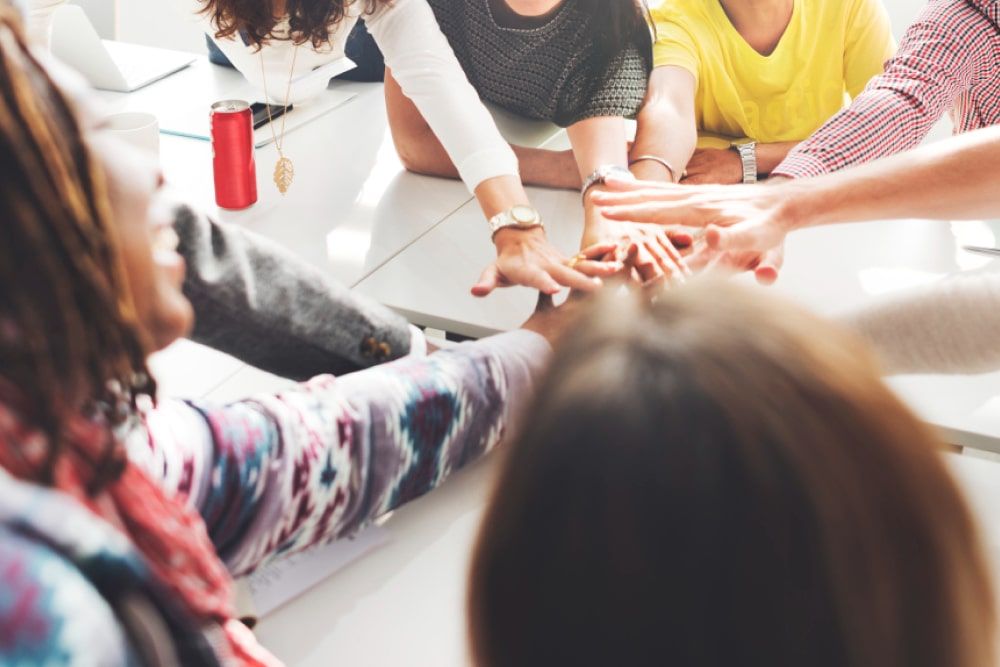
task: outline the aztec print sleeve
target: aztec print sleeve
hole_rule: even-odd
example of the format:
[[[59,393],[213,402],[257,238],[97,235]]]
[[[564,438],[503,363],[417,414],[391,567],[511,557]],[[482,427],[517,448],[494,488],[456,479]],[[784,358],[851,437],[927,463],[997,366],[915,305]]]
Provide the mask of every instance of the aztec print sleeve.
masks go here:
[[[937,0],[929,3],[915,23],[905,33],[898,52],[887,64],[884,73],[875,77],[849,107],[835,115],[810,137],[789,154],[772,175],[800,178],[819,175],[907,150],[919,144],[942,115],[952,107],[963,91],[984,76],[990,76],[996,60],[991,47],[992,25],[964,0]]]
[[[548,357],[549,346],[536,334],[518,331],[442,351],[425,358],[410,358],[336,378],[323,375],[282,393],[220,406],[165,400],[147,415],[148,451],[133,457],[170,490],[187,497],[203,516],[216,548],[234,576],[245,575],[273,558],[352,533],[387,512],[433,489],[455,470],[483,455],[498,443]]]

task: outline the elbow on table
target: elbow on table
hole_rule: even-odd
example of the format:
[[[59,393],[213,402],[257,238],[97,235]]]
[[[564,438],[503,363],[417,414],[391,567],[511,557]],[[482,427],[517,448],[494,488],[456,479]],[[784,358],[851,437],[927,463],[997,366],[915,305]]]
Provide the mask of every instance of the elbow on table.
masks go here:
[[[432,162],[427,156],[425,152],[408,147],[401,146],[397,143],[396,147],[398,156],[403,167],[410,172],[423,175],[437,175],[433,168]]]

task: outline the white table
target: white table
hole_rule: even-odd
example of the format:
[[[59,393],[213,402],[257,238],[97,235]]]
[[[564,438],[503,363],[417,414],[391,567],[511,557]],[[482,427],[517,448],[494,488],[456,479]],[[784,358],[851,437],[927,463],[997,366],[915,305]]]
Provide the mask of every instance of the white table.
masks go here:
[[[286,150],[297,162],[297,182],[284,199],[272,187],[267,166],[275,159],[273,146],[258,150],[260,203],[243,213],[221,212],[220,217],[271,237],[344,282],[425,324],[475,336],[515,326],[529,314],[535,297],[526,289],[503,290],[486,300],[472,299],[467,289],[493,255],[477,206],[460,183],[403,173],[386,128],[379,85],[334,84],[358,91],[358,97],[307,127],[289,135]],[[263,619],[257,630],[262,642],[290,665],[432,665],[439,667],[467,664],[464,631],[464,594],[468,556],[496,462],[489,458],[459,473],[433,493],[402,508],[387,521],[392,543],[346,568],[294,602]],[[956,270],[954,253],[926,250],[955,243],[945,225],[888,223],[867,228],[862,244],[859,230],[842,230],[833,246],[833,230],[798,235],[789,246],[789,263],[779,288],[825,312],[880,288],[921,279],[913,270],[944,274]],[[166,394],[223,401],[281,388],[287,382],[250,368],[227,356],[183,341],[153,359],[153,367]],[[973,437],[981,431],[990,443],[997,432],[975,420],[977,409],[987,418],[998,377],[988,376],[977,380],[957,379],[947,407],[930,397],[939,378],[917,379],[899,388],[930,421]],[[161,153],[165,176],[202,207],[213,212],[210,145],[193,140],[163,137]],[[1000,495],[1000,464],[965,457],[953,463],[983,521],[992,529]],[[550,234],[565,251],[572,251],[579,236],[579,204],[574,194],[533,189],[532,198],[550,221]],[[552,127],[500,119],[509,135],[536,146],[552,138]],[[1000,542],[991,531],[989,543],[1000,565]],[[228,78],[236,74],[220,72],[220,99]],[[957,407],[967,399],[977,406],[963,414]],[[155,86],[144,97],[155,111]],[[133,100],[107,98],[121,106]],[[988,242],[981,228],[975,241]]]
[[[966,243],[993,245],[1000,237],[1000,223],[965,222],[952,223],[918,220],[905,220],[816,228],[794,233],[788,240],[785,265],[774,291],[827,316],[847,311],[876,295],[924,283],[960,271],[1000,271],[1000,262],[961,251],[958,246]],[[358,291],[400,312],[415,323],[477,338],[517,326],[529,316],[536,300],[530,289],[512,288],[484,300],[471,296],[467,288],[492,256],[492,249],[471,224],[478,212],[468,204],[435,227],[357,285]],[[889,379],[892,386],[929,422],[941,428],[951,443],[1000,452],[1000,373],[975,376],[902,376]],[[576,193],[534,189],[531,196],[547,221],[552,241],[566,253],[574,252],[582,229]]]

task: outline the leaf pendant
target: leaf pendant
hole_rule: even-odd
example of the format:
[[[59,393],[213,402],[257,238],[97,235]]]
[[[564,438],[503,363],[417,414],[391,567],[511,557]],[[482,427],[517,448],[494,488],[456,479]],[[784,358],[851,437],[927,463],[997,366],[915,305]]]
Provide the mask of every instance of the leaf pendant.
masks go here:
[[[277,162],[274,169],[273,179],[275,184],[282,195],[286,193],[292,183],[294,176],[294,166],[291,160],[287,157],[281,156]]]

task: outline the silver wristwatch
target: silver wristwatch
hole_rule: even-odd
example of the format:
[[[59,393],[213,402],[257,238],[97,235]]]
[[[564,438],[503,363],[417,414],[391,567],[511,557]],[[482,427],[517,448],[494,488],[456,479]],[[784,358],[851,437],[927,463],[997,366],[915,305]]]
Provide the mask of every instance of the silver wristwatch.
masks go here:
[[[635,178],[627,167],[619,165],[602,165],[596,169],[585,179],[581,188],[581,196],[585,199],[589,190],[596,185],[603,185],[609,176],[616,175],[622,178],[630,180],[634,180]]]
[[[527,205],[516,205],[507,210],[496,215],[489,219],[489,224],[491,232],[491,238],[495,236],[497,232],[502,229],[511,227],[524,230],[528,229],[544,227],[540,213],[534,208]]]
[[[757,169],[756,142],[752,141],[745,143],[732,143],[731,148],[737,151],[741,159],[743,171],[743,183],[757,183]]]

